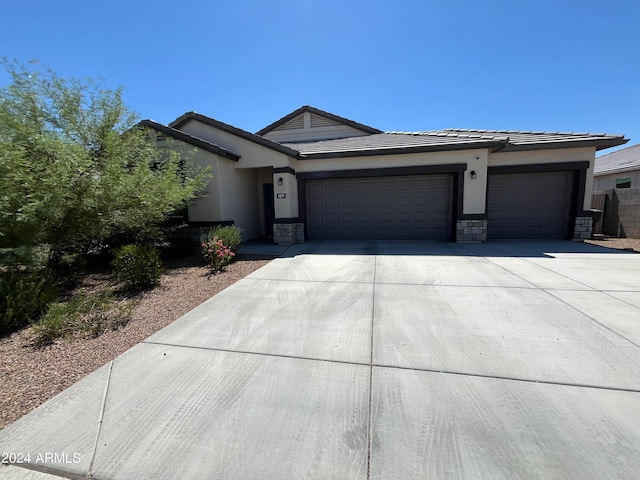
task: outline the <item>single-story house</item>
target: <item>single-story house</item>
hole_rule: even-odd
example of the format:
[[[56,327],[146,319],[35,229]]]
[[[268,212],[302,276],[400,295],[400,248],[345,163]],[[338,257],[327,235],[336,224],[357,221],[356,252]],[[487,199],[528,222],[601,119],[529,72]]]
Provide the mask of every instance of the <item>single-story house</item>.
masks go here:
[[[640,143],[632,146],[595,158],[593,190],[604,190],[616,188],[631,188],[640,187]]]
[[[244,230],[243,238],[273,237],[280,244],[323,239],[430,239],[463,242],[481,242],[488,238],[547,238],[582,239],[591,236],[591,200],[593,169],[596,151],[626,143],[624,136],[594,133],[449,129],[414,132],[385,132],[310,106],[303,106],[255,133],[251,133],[195,112],[185,113],[167,126],[151,121],[142,122],[177,143],[198,147],[194,159],[199,164],[212,166],[213,176],[207,188],[207,196],[196,201],[188,210],[189,223],[202,226],[233,223]]]

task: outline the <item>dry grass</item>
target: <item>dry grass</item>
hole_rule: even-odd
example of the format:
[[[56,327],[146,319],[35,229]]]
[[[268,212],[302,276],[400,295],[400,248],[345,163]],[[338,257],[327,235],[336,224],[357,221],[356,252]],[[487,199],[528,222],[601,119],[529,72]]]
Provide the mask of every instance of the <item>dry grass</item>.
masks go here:
[[[4,427],[35,408],[90,373],[186,313],[214,295],[270,261],[240,256],[237,261],[229,265],[223,274],[211,275],[200,259],[195,257],[167,263],[160,287],[136,296],[131,321],[120,329],[106,332],[96,338],[79,338],[59,341],[41,349],[30,344],[33,337],[31,326],[0,340],[0,393],[0,429]],[[109,274],[100,273],[84,276],[76,294],[102,293],[117,287]]]

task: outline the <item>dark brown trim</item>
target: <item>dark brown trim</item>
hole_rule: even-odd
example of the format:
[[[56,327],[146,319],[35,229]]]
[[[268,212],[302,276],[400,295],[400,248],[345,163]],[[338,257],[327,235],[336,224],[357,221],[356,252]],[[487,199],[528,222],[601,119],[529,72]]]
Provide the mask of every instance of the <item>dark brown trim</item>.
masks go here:
[[[593,209],[587,210],[585,210],[579,209],[577,213],[578,218],[579,217],[589,217],[593,218],[596,215],[602,213],[598,210]]]
[[[502,151],[507,152],[537,150],[574,148],[587,147],[595,147],[597,151],[625,144],[630,140],[619,137],[615,137],[613,138],[600,138],[573,140],[568,139],[564,141],[537,143],[520,143],[522,144],[507,143],[505,147]]]
[[[209,142],[176,129],[172,128],[151,120],[143,120],[137,124],[142,127],[147,127],[171,137],[189,144],[201,149],[233,161],[237,162],[242,157],[218,146]]]
[[[578,170],[588,170],[590,163],[589,161],[579,161],[575,162],[542,163],[534,164],[513,165],[503,166],[488,166],[488,175],[495,174],[522,173],[544,172]]]
[[[301,223],[301,219],[298,217],[293,217],[291,218],[275,218],[274,221],[274,225],[277,224],[290,224]]]
[[[322,152],[316,153],[301,153],[299,160],[310,160],[328,158],[342,158],[366,156],[371,156],[392,155],[418,153],[450,151],[478,149],[491,149],[499,146],[503,146],[505,142],[489,140],[489,141],[474,142],[451,144],[426,145],[414,146],[407,146],[384,148],[373,148],[349,151]]]
[[[452,193],[450,219],[451,224],[450,239],[455,239],[455,231],[458,215],[462,208],[463,198],[463,177],[467,167],[467,163],[457,163],[455,164],[445,164],[422,166],[401,167],[349,170],[309,172],[297,173],[298,193],[299,223],[304,223],[305,240],[308,240],[308,231],[306,205],[306,184],[309,180],[374,177],[420,175],[437,174],[452,174]]]
[[[297,173],[298,180],[320,179],[337,178],[379,177],[380,176],[398,176],[428,174],[447,173],[464,172],[467,168],[467,163],[457,163],[453,164],[445,164],[418,166],[381,168],[371,169],[335,170],[328,171],[308,172]]]
[[[370,134],[378,133],[382,133],[382,131],[374,128],[336,115],[310,106],[302,106],[257,132],[256,135],[264,135],[274,130],[300,115],[304,114],[306,112],[312,113],[337,122],[342,124]]]
[[[187,112],[169,124],[170,128],[178,129],[191,120],[197,121],[234,135],[265,147],[298,159],[299,152],[293,149],[230,125],[224,123],[206,116],[193,112]]]
[[[284,173],[289,173],[295,176],[296,172],[293,168],[289,167],[273,167],[272,170],[273,174]]]
[[[487,214],[467,214],[459,213],[458,216],[457,220],[459,221],[470,220],[487,220]]]

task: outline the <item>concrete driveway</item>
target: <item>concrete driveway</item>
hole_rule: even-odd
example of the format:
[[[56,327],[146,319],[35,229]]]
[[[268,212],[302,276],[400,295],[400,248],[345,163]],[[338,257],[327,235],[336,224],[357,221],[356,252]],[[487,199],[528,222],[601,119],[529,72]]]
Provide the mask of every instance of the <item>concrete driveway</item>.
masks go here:
[[[640,256],[572,242],[497,242],[480,244],[381,242],[315,243],[292,246],[279,258],[221,293],[0,432],[0,451],[30,457],[30,463],[0,468],[1,478],[51,478],[26,468],[67,476],[90,476],[101,479],[298,479],[302,478],[387,479],[639,478],[640,466]]]

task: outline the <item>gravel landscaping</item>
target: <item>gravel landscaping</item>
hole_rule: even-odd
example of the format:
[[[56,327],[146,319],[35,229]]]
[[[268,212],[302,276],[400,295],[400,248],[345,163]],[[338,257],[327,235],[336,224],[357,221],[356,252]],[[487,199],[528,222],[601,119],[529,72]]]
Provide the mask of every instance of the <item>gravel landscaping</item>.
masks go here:
[[[266,264],[271,260],[241,255],[236,261],[227,266],[224,274],[210,275],[200,256],[167,262],[160,286],[136,297],[131,321],[119,330],[107,332],[96,338],[80,338],[59,341],[48,347],[38,348],[31,346],[31,328],[24,329],[0,340],[0,429],[8,425],[98,368],[191,310],[217,293]],[[96,293],[115,287],[110,275],[103,272],[84,276],[78,290],[83,293]]]
[[[640,239],[628,238],[614,238],[607,237],[597,240],[586,240],[586,242],[592,244],[604,247],[615,249],[628,250],[632,250],[640,253]]]

